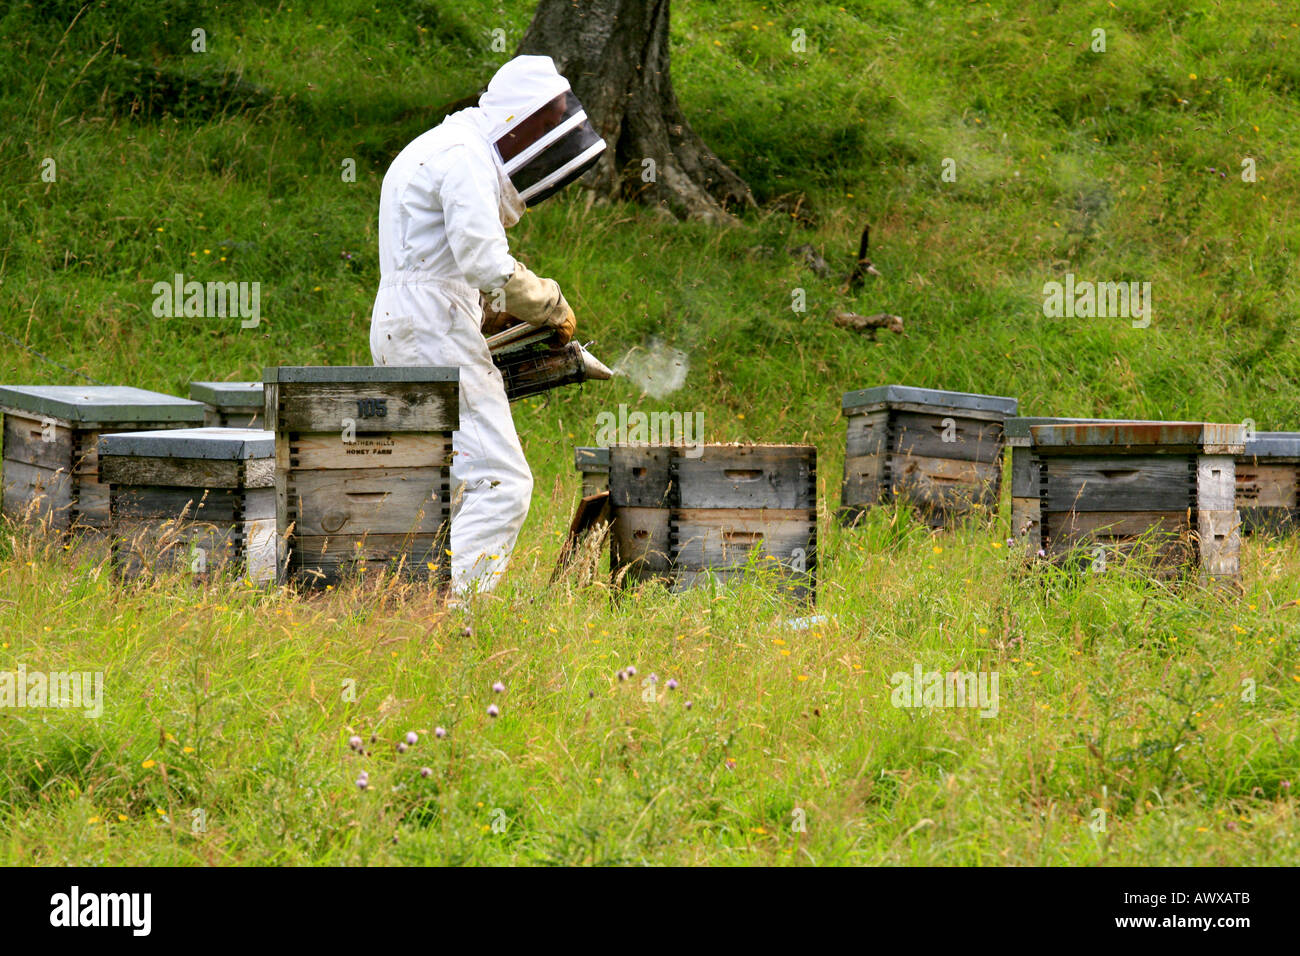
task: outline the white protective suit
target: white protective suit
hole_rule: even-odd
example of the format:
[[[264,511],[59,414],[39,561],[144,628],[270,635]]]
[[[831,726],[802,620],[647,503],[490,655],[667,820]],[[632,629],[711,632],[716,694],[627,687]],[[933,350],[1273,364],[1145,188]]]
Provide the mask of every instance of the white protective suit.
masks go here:
[[[548,57],[517,57],[498,70],[476,107],[459,111],[409,144],[393,161],[383,180],[379,217],[380,286],[373,308],[369,341],[375,365],[412,366],[460,366],[460,429],[453,434],[451,564],[454,594],[490,590],[503,572],[529,509],[533,480],[515,429],[501,374],[492,363],[481,329],[483,314],[478,293],[503,289],[517,268],[503,231],[517,222],[525,207],[492,146],[498,131],[538,103],[570,89]]]

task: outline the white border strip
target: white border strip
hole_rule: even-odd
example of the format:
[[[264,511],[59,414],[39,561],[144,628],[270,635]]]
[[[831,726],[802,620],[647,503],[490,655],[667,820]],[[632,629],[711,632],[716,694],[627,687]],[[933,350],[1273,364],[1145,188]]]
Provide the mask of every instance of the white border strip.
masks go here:
[[[549,188],[574,170],[598,155],[606,149],[605,141],[601,140],[595,144],[560,169],[546,177],[520,194],[520,199],[526,203],[531,197]]]
[[[587,121],[585,110],[581,109],[571,117],[513,157],[508,163],[504,164],[504,169],[508,175],[513,173],[573,129]]]

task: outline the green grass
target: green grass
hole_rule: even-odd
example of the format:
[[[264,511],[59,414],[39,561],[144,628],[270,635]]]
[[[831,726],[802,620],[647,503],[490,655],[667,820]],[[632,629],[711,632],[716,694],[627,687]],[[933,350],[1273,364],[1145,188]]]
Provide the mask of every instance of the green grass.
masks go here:
[[[571,446],[594,442],[597,414],[618,406],[703,412],[708,439],[816,442],[824,512],[836,506],[843,447],[842,392],[890,382],[1018,396],[1024,413],[1255,421],[1261,429],[1300,427],[1297,308],[1300,31],[1284,4],[864,3],[677,4],[674,14],[674,80],[692,125],[753,184],[761,206],[730,229],[661,221],[645,209],[560,197],[529,213],[511,235],[515,252],[562,283],[596,355],[611,362],[655,335],[691,357],[686,387],[657,401],[623,378],[524,402],[514,412],[538,485],[516,561],[502,589],[464,621],[414,589],[378,580],[311,597],[169,578],[124,587],[96,553],[68,554],[28,531],[6,530],[0,550],[0,668],[104,670],[106,711],[98,721],[62,711],[0,710],[0,863],[345,863],[423,862],[1221,864],[1296,862],[1300,748],[1300,565],[1291,539],[1247,541],[1242,595],[1153,584],[1136,571],[1080,579],[1024,570],[1004,546],[1006,514],[936,535],[887,510],[850,532],[822,517],[820,627],[790,631],[791,613],[757,588],[681,595],[546,584],[576,493]],[[0,331],[93,379],[183,393],[192,378],[251,379],[273,364],[368,364],[367,323],[376,284],[377,189],[390,156],[507,58],[489,47],[494,27],[518,42],[532,3],[198,4],[91,6],[51,1],[12,7],[0,20]],[[1084,279],[1151,281],[1156,308],[1150,329],[1118,319],[1044,319],[1041,286],[1069,271]],[[263,324],[153,317],[150,286],[175,274],[262,283]],[[891,674],[927,670],[997,670],[999,715],[890,707]],[[834,292],[867,220],[882,277],[846,302]],[[6,341],[0,381],[73,384],[80,379]],[[902,314],[907,332],[871,343],[830,326],[830,311]],[[810,242],[835,271],[818,279],[789,250]],[[208,54],[187,54],[191,24],[208,30]],[[347,749],[350,734],[378,735],[368,758]],[[393,745],[412,728],[421,742],[400,757]],[[1088,50],[1094,28],[1107,30],[1107,53]],[[1256,159],[1258,182],[1240,180],[1244,156]],[[793,289],[806,290],[809,312],[790,311]],[[357,160],[357,183],[340,180],[343,159]],[[807,53],[790,51],[792,30],[806,31]],[[40,180],[44,158],[56,160],[57,183]],[[653,703],[640,680],[660,676]]]

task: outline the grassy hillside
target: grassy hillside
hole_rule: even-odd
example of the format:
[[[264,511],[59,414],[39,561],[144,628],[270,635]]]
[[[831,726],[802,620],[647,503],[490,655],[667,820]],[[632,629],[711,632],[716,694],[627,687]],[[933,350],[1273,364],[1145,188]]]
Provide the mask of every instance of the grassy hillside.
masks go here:
[[[375,581],[312,598],[167,580],[128,589],[113,583],[96,553],[68,554],[20,531],[4,532],[0,568],[0,668],[106,670],[105,716],[0,710],[0,862],[673,862],[1294,863],[1300,747],[1299,565],[1290,539],[1250,541],[1242,596],[1156,586],[1135,573],[1076,581],[1049,573],[1026,576],[1004,546],[1006,515],[936,535],[887,510],[851,533],[822,522],[823,626],[797,631],[758,588],[674,597],[545,584],[576,493],[571,446],[594,442],[597,415],[624,402],[643,410],[702,411],[708,439],[816,442],[825,511],[838,503],[843,391],[890,382],[1018,396],[1023,413],[1255,421],[1260,428],[1300,428],[1297,268],[1300,257],[1300,26],[1288,3],[848,3],[678,3],[673,12],[674,82],[693,125],[753,186],[761,205],[729,230],[661,220],[639,206],[586,205],[576,191],[531,211],[511,234],[517,255],[564,286],[594,353],[610,363],[656,339],[689,355],[686,386],[657,400],[624,377],[517,405],[516,420],[538,483],[514,571],[466,625],[430,598]],[[378,278],[375,227],[378,187],[389,158],[509,57],[490,48],[495,28],[517,43],[532,11],[526,3],[80,4],[53,0],[12,6],[0,22],[0,270],[0,382],[71,384],[89,378],[183,394],[190,379],[254,379],[271,364],[368,364],[368,316]],[[996,668],[1002,679],[999,716],[889,707],[891,673]],[[262,323],[154,317],[150,288],[174,275],[262,283]],[[1066,277],[1152,283],[1154,320],[1044,318],[1042,286]],[[907,331],[869,342],[830,325],[833,308],[903,315]],[[847,301],[835,293],[866,221],[880,277]],[[827,258],[832,274],[817,277],[792,250],[809,243]],[[348,751],[351,733],[378,736],[369,759]],[[408,728],[422,736],[410,755],[392,751]],[[207,53],[189,53],[194,28],[205,29]],[[805,290],[808,312],[791,311],[793,290]],[[652,704],[640,681],[660,676]]]

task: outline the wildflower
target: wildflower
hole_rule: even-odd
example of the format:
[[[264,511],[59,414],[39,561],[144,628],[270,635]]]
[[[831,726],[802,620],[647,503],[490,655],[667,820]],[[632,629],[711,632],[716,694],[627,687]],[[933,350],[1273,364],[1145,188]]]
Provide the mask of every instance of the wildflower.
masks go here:
[[[630,677],[634,677],[637,672],[634,666],[629,665],[626,670],[627,676]]]
[[[354,735],[349,738],[349,745],[352,750],[359,751],[362,746],[362,739],[358,735]]]
[[[407,744],[414,746],[418,740],[418,735],[413,731],[408,731],[405,738]]]
[[[362,771],[355,782],[359,789],[363,791],[367,789],[369,784],[368,775],[367,771]]]
[[[693,705],[692,701],[685,701],[684,708],[688,710],[692,709]]]
[[[657,683],[658,679],[657,674],[651,673],[648,678],[649,682],[653,684],[653,683]]]
[[[399,754],[405,753],[408,749],[408,745],[404,742],[400,742],[396,745],[396,749]]]
[[[143,761],[141,765],[143,769],[150,769],[155,766],[156,762],[152,759],[148,759]]]
[[[667,689],[671,691],[677,689],[679,683],[674,679],[670,678],[666,684]]]
[[[499,681],[493,684],[492,687],[493,692],[500,694],[505,692],[505,685]]]
[[[436,738],[441,739],[445,737],[447,733],[446,729],[440,726],[435,728],[434,734]]]
[[[429,778],[432,774],[431,768],[427,767],[422,767],[420,771],[421,778]]]
[[[620,670],[617,674],[617,679],[621,682],[625,681],[627,676],[626,672],[624,670]]]
[[[492,718],[499,716],[499,711],[498,707],[494,704],[488,706],[487,711],[488,716]]]

